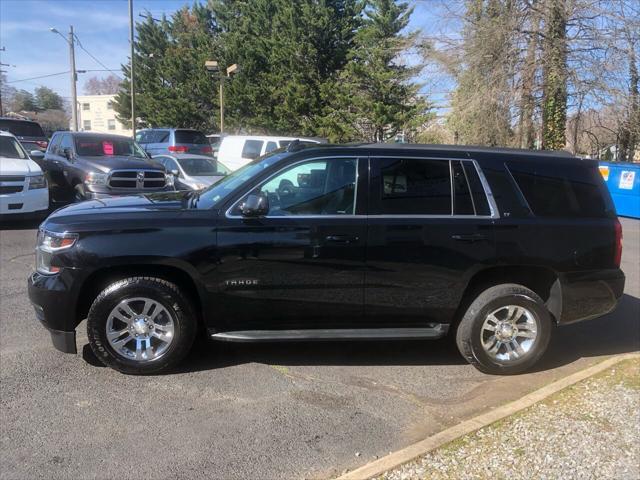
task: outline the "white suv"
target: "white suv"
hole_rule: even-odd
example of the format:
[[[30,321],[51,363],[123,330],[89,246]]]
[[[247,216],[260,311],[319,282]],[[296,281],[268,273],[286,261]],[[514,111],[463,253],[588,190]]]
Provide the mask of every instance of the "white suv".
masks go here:
[[[30,157],[15,137],[10,133],[0,130],[0,216],[2,220],[32,216],[43,216],[47,213],[49,206],[49,196],[46,179],[40,167]]]
[[[278,148],[285,147],[289,145],[293,140],[298,140],[302,143],[313,144],[321,143],[321,141],[316,139],[297,137],[259,136],[230,135],[222,137],[218,150],[215,154],[218,160],[232,170],[235,170],[249,163],[257,158]]]

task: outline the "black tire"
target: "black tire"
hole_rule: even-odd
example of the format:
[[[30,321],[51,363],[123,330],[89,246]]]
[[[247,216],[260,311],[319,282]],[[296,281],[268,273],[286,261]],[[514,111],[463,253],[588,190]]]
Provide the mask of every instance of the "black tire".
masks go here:
[[[503,284],[489,288],[476,297],[467,310],[458,326],[455,337],[458,348],[463,357],[483,373],[506,375],[522,373],[536,364],[546,351],[550,338],[552,326],[552,319],[543,301],[536,293],[521,285],[515,284]],[[489,314],[501,308],[511,305],[523,307],[534,317],[537,328],[537,336],[527,352],[516,359],[502,360],[490,356],[483,346],[483,325]]]
[[[87,200],[86,192],[83,183],[79,183],[74,186],[74,202],[78,203]]]
[[[87,331],[90,345],[97,358],[107,366],[126,374],[151,374],[166,371],[180,362],[191,349],[197,330],[197,321],[190,303],[177,286],[165,280],[152,277],[133,277],[120,280],[108,286],[95,299],[89,311],[87,322]],[[107,339],[107,322],[111,312],[122,300],[144,297],[159,303],[170,315],[174,326],[173,337],[165,352],[158,359],[146,360],[129,359],[116,352]]]

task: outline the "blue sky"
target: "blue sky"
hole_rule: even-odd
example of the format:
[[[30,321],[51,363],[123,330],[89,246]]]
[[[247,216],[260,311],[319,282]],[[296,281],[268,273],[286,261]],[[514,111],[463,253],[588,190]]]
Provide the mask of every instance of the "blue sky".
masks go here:
[[[68,71],[69,67],[68,46],[60,36],[50,32],[49,28],[54,27],[66,35],[71,23],[83,46],[107,67],[119,71],[121,64],[127,61],[129,49],[128,38],[128,0],[0,0],[0,47],[5,47],[5,51],[0,53],[1,62],[12,66],[1,68],[6,71],[8,81],[16,88],[30,91],[43,84],[68,98],[70,94],[69,74],[27,81],[17,81],[34,77]],[[433,35],[438,29],[437,20],[432,11],[436,3],[430,0],[414,1],[415,10],[410,28],[423,30],[426,34]],[[184,5],[194,3],[186,0],[134,0],[134,19],[141,20],[138,14],[148,10],[157,18],[164,13],[169,15]],[[76,66],[78,70],[104,69],[81,48],[76,48]],[[80,95],[85,80],[94,75],[108,75],[109,72],[92,72],[79,75],[78,90]],[[432,83],[431,78],[426,78],[427,91],[431,88],[435,91],[442,89]],[[434,97],[442,97],[439,92]]]

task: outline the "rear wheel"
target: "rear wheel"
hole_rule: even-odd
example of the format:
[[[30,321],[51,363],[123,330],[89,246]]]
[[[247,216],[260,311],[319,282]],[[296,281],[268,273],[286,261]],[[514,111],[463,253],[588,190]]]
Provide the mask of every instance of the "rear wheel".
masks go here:
[[[157,373],[168,369],[176,364],[187,354],[193,343],[196,331],[196,321],[189,302],[175,285],[162,279],[150,277],[132,277],[113,283],[100,293],[91,306],[88,317],[87,328],[90,345],[97,357],[106,365],[124,373],[135,374]]]
[[[530,368],[542,357],[548,345],[552,326],[550,315],[540,297],[534,292],[523,286],[515,284],[504,284],[489,288],[482,293],[472,302],[460,323],[456,332],[456,343],[463,356],[478,369],[486,373],[499,374],[511,374],[520,373]]]

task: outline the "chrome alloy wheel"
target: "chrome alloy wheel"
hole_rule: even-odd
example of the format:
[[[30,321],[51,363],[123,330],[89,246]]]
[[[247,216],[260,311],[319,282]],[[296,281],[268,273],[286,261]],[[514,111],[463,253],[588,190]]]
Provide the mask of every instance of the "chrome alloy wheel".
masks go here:
[[[515,361],[525,356],[532,348],[536,341],[538,334],[538,328],[536,320],[532,312],[522,306],[508,305],[495,310],[487,315],[481,330],[481,340],[484,350],[491,358],[503,362]]]
[[[142,362],[146,362],[156,360],[164,354],[174,339],[174,320],[168,310],[157,301],[144,297],[124,299],[110,312],[106,324],[106,334],[109,344],[117,354],[127,359]]]

